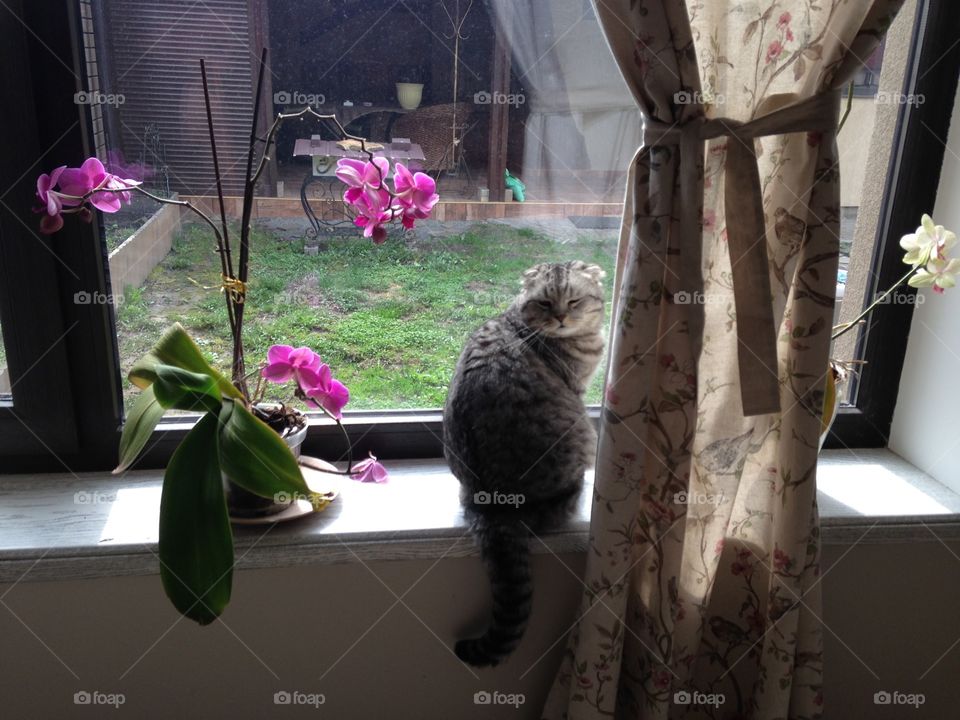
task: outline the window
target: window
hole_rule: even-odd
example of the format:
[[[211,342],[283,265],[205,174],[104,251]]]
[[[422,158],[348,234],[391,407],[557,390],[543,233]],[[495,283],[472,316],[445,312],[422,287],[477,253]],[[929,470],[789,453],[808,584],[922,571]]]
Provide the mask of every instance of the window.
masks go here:
[[[260,119],[264,135],[273,116],[309,107],[334,116],[349,132],[385,146],[384,152],[436,177],[443,202],[430,222],[379,249],[360,239],[339,201],[344,187],[334,176],[338,136],[332,124],[305,118],[280,125],[273,154],[259,187],[252,253],[253,272],[245,334],[248,365],[257,364],[274,342],[313,346],[352,390],[351,410],[439,409],[464,337],[485,319],[505,309],[516,292],[522,271],[539,262],[579,258],[603,265],[611,277],[620,216],[624,158],[639,141],[635,107],[614,66],[589,5],[536,3],[521,12],[510,3],[411,2],[407,3],[229,3],[162,9],[141,0],[110,0],[92,7],[83,38],[88,70],[90,112],[102,133],[93,139],[112,173],[143,181],[152,193],[172,193],[208,208],[215,190],[198,62],[206,58],[224,193],[236,197],[242,189],[259,49],[270,47]],[[104,218],[112,291],[105,299],[115,304],[121,368],[129,367],[173,320],[180,321],[220,368],[230,364],[230,342],[209,229],[189,214],[139,198],[134,207]],[[360,52],[365,32],[378,35],[378,53]],[[599,403],[602,378],[597,377],[588,400]],[[124,383],[126,405],[137,393]]]
[[[5,114],[0,127],[8,137],[22,138],[1,161],[0,319],[12,393],[0,402],[5,469],[111,467],[125,404],[131,396],[124,372],[172,320],[182,321],[206,354],[223,368],[230,362],[217,259],[210,237],[188,213],[141,198],[91,225],[73,222],[53,237],[36,233],[36,219],[28,211],[37,173],[95,154],[120,176],[142,180],[152,194],[178,196],[214,213],[215,192],[198,59],[205,56],[228,214],[234,215],[244,166],[259,51],[269,47],[259,126],[263,130],[276,114],[311,106],[437,178],[442,203],[412,236],[394,236],[378,249],[346,222],[332,173],[338,137],[327,122],[285,122],[256,193],[248,364],[254,365],[272,342],[312,345],[354,392],[346,425],[354,436],[383,457],[438,456],[439,411],[451,370],[467,332],[510,301],[520,272],[537,261],[578,257],[605,266],[610,279],[622,206],[624,160],[640,144],[636,108],[611,60],[589,2],[223,2],[158,5],[145,0],[76,0],[60,15],[29,6],[0,20],[8,97],[24,98],[21,115]],[[921,3],[905,89],[928,96],[925,105],[901,105],[870,277],[875,286],[887,273],[884,249],[918,218],[937,178],[918,172],[923,126],[942,124],[950,82],[956,83],[957,53],[947,54],[946,23],[931,21],[936,3]],[[872,361],[862,372],[848,411],[837,422],[839,442],[873,443],[883,433],[840,438],[864,421],[884,427],[873,415],[873,371],[881,369],[887,378],[898,376],[910,308],[885,306],[859,339],[856,357],[877,358],[876,342],[900,344],[887,369]],[[872,98],[884,91],[882,53],[857,78],[853,102],[878,114],[883,106]],[[172,417],[161,426],[141,466],[162,465],[190,418]],[[307,449],[341,444],[328,425],[312,428]],[[854,192],[843,217],[864,226],[860,197]],[[938,165],[943,148],[925,144],[922,166]],[[858,147],[862,168],[876,148]],[[599,378],[588,399],[599,401]]]
[[[919,2],[914,17],[900,15],[882,47],[867,61],[867,73],[861,72],[855,80],[853,103],[861,103],[860,113],[871,117],[861,126],[852,126],[856,106],[839,138],[844,182],[841,235],[841,272],[838,281],[838,322],[850,322],[905,273],[898,238],[916,229],[921,215],[933,209],[944,147],[956,90],[960,58],[943,2]],[[848,333],[836,341],[832,354],[836,359],[861,361],[845,390],[846,405],[842,407],[825,447],[885,447],[889,435],[916,292],[904,286],[885,304],[879,305],[860,329]],[[872,100],[859,97],[871,83],[876,89]],[[887,64],[883,60],[893,52],[893,60]]]

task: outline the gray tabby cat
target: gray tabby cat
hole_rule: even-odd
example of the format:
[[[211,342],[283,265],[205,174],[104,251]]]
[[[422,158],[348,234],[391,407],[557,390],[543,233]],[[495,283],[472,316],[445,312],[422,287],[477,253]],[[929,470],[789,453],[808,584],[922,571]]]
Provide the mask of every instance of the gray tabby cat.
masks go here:
[[[531,607],[532,586],[528,560],[530,534],[561,522],[575,507],[587,468],[595,453],[596,437],[581,398],[600,361],[604,345],[601,333],[604,309],[601,280],[605,274],[599,266],[575,261],[561,264],[540,264],[524,272],[521,293],[504,313],[486,322],[470,337],[458,361],[444,410],[445,457],[461,485],[461,501],[487,567],[493,594],[493,622],[481,637],[458,641],[454,650],[461,660],[475,666],[495,665],[515,649],[525,631]]]

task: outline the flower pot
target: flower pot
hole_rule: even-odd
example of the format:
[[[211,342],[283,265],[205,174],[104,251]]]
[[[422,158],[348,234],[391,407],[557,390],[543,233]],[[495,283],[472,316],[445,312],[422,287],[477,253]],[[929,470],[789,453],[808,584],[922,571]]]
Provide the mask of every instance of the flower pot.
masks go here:
[[[410,110],[416,109],[420,104],[422,99],[423,83],[414,83],[398,82],[396,85],[396,92],[399,104],[403,109]]]
[[[295,498],[285,499],[278,503],[275,498],[266,498],[251,492],[231,481],[225,474],[223,480],[228,512],[231,517],[242,519],[265,518],[284,512],[294,502]],[[308,426],[305,422],[302,427],[292,429],[281,436],[296,458],[300,458],[302,445],[307,435]]]

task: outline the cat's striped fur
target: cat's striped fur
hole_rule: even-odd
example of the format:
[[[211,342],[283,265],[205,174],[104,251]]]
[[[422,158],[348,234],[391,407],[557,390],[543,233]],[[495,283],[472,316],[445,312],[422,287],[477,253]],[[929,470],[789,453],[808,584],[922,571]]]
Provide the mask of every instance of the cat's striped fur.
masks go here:
[[[454,649],[461,660],[476,666],[495,665],[517,647],[526,627],[531,609],[532,589],[528,558],[530,535],[563,520],[575,506],[586,470],[595,452],[596,437],[581,398],[601,358],[604,345],[601,333],[604,306],[601,267],[578,262],[537,265],[524,273],[521,293],[506,312],[486,322],[470,337],[459,359],[444,410],[445,456],[461,487],[461,500],[487,567],[493,594],[492,624],[481,637],[459,641]]]

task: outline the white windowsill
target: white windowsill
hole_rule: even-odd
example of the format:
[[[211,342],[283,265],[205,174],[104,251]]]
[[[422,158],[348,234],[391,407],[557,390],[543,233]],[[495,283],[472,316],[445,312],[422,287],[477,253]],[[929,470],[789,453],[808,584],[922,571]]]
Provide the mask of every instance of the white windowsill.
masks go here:
[[[101,473],[0,476],[0,583],[98,577],[157,573],[157,529],[162,471],[137,471],[120,479]],[[341,496],[322,513],[275,526],[235,528],[236,555],[239,569],[390,559],[460,557],[476,553],[459,507],[457,483],[441,460],[390,461],[391,482],[381,485],[341,481]],[[960,538],[960,497],[888,450],[824,451],[818,474],[820,506],[824,542],[837,543],[935,539],[928,525],[943,539]],[[542,539],[552,552],[584,551],[587,543],[592,472],[575,518]],[[532,543],[532,552],[548,552],[542,543]],[[74,502],[78,492],[89,502]]]

